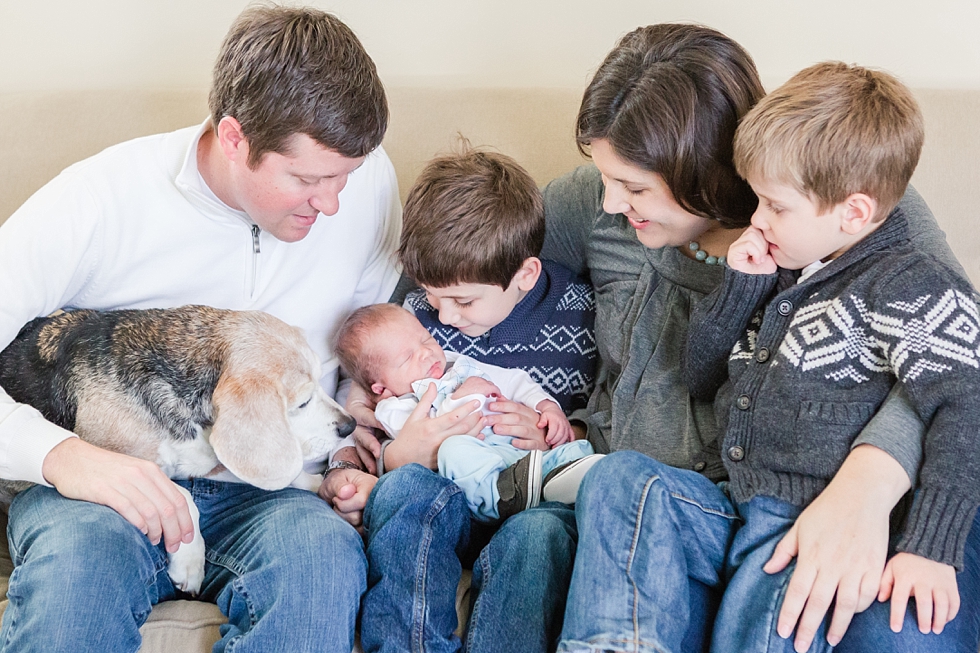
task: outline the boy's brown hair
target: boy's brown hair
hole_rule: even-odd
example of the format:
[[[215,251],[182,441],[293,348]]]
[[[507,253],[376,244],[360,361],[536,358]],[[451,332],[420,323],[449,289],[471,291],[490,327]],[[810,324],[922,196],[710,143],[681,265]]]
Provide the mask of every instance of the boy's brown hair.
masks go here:
[[[343,323],[337,333],[335,351],[343,368],[351,379],[370,393],[372,384],[378,380],[378,371],[384,361],[378,360],[374,353],[366,346],[368,337],[393,317],[408,311],[395,304],[383,303],[361,307],[352,312]]]
[[[467,149],[461,153],[438,157],[426,165],[409,194],[405,204],[399,254],[405,273],[420,285],[441,288],[463,283],[497,285],[506,290],[526,259],[538,256],[543,246],[545,228],[543,203],[540,191],[531,176],[513,159],[498,153]]]
[[[760,101],[744,118],[736,133],[734,157],[737,170],[743,178],[755,176],[789,185],[815,202],[819,212],[825,212],[854,193],[864,193],[877,201],[878,207],[874,220],[883,220],[899,202],[918,162],[924,138],[923,118],[909,88],[887,73],[840,62],[826,62],[806,68]]]
[[[224,116],[231,116],[239,122],[250,147],[249,166],[256,167],[266,152],[286,153],[289,138],[295,134],[305,134],[321,145],[352,159],[364,156],[380,145],[387,127],[388,109],[384,90],[374,64],[353,32],[335,16],[313,8],[265,7],[247,8],[234,22],[225,38],[214,67],[209,107],[214,128]]]

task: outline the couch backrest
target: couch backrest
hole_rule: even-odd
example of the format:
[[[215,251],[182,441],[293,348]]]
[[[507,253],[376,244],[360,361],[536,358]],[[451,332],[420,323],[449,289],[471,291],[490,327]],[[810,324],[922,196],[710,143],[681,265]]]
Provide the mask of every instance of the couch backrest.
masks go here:
[[[385,146],[395,165],[403,199],[424,163],[433,155],[454,148],[460,134],[476,146],[490,146],[519,160],[541,185],[584,162],[574,146],[573,127],[581,89],[389,88],[392,119]],[[0,223],[7,218],[27,197],[66,166],[121,140],[199,123],[207,115],[206,94],[203,90],[171,91],[115,91],[0,94]],[[976,285],[980,284],[980,221],[975,217],[980,206],[980,91],[916,91],[925,116],[927,133],[923,156],[912,182],[931,205],[955,252]]]

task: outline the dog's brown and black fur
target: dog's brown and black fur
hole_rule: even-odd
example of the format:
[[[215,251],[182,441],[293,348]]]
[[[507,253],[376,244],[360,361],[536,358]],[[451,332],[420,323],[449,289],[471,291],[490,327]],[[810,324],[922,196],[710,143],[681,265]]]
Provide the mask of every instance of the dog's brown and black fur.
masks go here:
[[[244,480],[269,489],[286,486],[300,473],[303,460],[311,456],[310,447],[289,436],[291,415],[306,409],[317,396],[330,409],[318,447],[325,448],[353,430],[353,420],[318,390],[319,368],[300,331],[265,313],[230,311],[198,306],[169,309],[104,311],[76,310],[30,321],[0,356],[0,384],[14,400],[34,406],[51,421],[104,448],[152,460],[176,478],[206,475],[219,461]],[[160,453],[161,446],[188,445],[203,438],[209,440],[218,457],[176,463]]]

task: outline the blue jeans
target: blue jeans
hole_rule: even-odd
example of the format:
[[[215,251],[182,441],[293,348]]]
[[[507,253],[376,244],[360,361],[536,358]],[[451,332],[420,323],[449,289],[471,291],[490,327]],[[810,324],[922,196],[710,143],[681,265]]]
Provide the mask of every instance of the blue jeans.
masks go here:
[[[576,511],[580,533],[578,551],[568,598],[559,651],[622,651],[653,653],[704,650],[709,638],[714,610],[724,583],[723,573],[726,554],[740,521],[723,490],[699,474],[667,466],[637,452],[623,451],[606,456],[588,472],[579,490]]]
[[[775,633],[775,620],[795,564],[772,576],[761,569],[801,511],[785,502],[762,496],[733,508],[722,491],[695,473],[674,469],[635,452],[618,452],[597,463],[583,481],[576,509],[580,528],[580,539],[559,651],[701,651],[710,639],[713,653],[728,651],[792,651],[792,639],[784,640]],[[901,635],[889,631],[889,603],[877,603],[855,616],[837,653],[866,653],[885,651],[976,653],[980,636],[980,514],[967,540],[964,571],[957,576],[961,600],[960,613],[941,635],[923,635],[917,631],[914,604],[909,608]],[[829,615],[816,635],[811,651],[825,651]],[[711,594],[725,592],[712,628]]]
[[[559,632],[576,543],[574,511],[561,504],[547,503],[509,518],[498,529],[473,521],[463,493],[454,483],[419,465],[409,465],[387,473],[377,483],[364,514],[368,536],[368,589],[362,604],[361,640],[364,651],[456,652],[464,649],[472,653],[498,651],[505,653],[553,650]],[[472,560],[472,614],[465,642],[454,634],[457,624],[455,598],[463,564]]]
[[[270,493],[244,484],[197,480],[179,483],[190,491],[201,513],[200,524],[207,547],[205,577],[200,599],[216,603],[230,621],[221,627],[222,638],[212,650],[238,653],[324,651],[351,652],[358,603],[365,587],[366,563],[359,535],[314,494],[292,488]],[[8,534],[14,567],[8,592],[9,603],[0,632],[0,650],[20,653],[29,651],[114,652],[136,651],[141,643],[139,629],[156,603],[179,597],[166,571],[167,557],[162,544],[153,547],[145,536],[108,507],[64,498],[51,488],[36,486],[18,495],[10,506]]]

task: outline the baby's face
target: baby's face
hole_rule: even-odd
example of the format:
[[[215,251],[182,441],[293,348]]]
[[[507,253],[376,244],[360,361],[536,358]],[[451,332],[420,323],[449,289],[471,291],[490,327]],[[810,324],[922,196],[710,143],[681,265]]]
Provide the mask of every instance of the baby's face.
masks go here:
[[[412,382],[425,378],[441,378],[446,368],[446,357],[444,352],[434,339],[415,317],[407,312],[396,314],[382,326],[375,330],[370,347],[374,358],[381,362],[377,382],[372,384],[372,391],[382,397],[397,396],[412,392]]]

